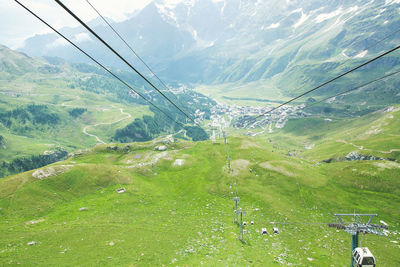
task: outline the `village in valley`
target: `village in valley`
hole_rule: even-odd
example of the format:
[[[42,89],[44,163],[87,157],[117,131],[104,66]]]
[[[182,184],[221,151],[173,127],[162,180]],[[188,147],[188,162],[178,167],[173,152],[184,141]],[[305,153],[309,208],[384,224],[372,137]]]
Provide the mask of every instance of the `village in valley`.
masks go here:
[[[271,134],[274,127],[280,129],[284,127],[289,118],[298,118],[305,117],[306,113],[303,111],[304,105],[294,106],[284,106],[273,111],[273,107],[261,107],[249,106],[229,105],[221,103],[217,103],[211,110],[210,123],[207,125],[213,129],[227,128],[231,126],[242,129],[248,129],[247,135],[254,136],[264,133],[267,129]],[[261,118],[254,120],[258,115]],[[258,129],[259,127],[263,130]]]

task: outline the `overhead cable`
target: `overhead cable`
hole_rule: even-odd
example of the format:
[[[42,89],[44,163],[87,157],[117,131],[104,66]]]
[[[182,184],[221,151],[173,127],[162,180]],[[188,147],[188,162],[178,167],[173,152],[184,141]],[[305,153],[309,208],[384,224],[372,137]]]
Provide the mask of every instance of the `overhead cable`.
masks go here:
[[[163,86],[163,87],[171,93],[179,103],[182,107],[183,105],[179,100],[177,97],[170,89],[161,79],[139,55],[132,47],[111,24],[107,20],[94,6],[94,5],[89,2],[89,0],[85,0],[91,7],[99,16],[109,27],[130,50],[146,67],[157,79]]]
[[[383,38],[371,45],[363,49],[363,51],[367,51],[376,46],[380,43],[396,34],[399,32],[400,32],[400,29],[398,29],[390,33]],[[349,61],[349,60],[354,59],[354,57],[350,57],[348,58],[337,66],[338,67],[342,65],[343,65]]]
[[[55,2],[59,4],[62,8],[74,18],[84,27],[94,36],[110,50],[126,64],[134,71],[144,80],[160,94],[169,102],[176,108],[186,117],[190,120],[196,125],[198,125],[193,119],[180,108],[169,98],[163,93],[152,83],[135,68],[123,57],[115,50],[105,41],[94,31],[84,22],[59,0],[55,0]]]
[[[169,115],[161,109],[146,98],[140,93],[107,68],[83,50],[73,42],[53,27],[37,15],[27,7],[21,3],[17,0],[13,0],[17,3],[30,13],[47,26],[72,45],[77,49],[84,54],[90,59],[97,64],[107,72],[126,86],[132,91],[139,95],[142,98],[148,103],[164,114],[165,116],[174,122],[182,127],[184,127],[184,125],[174,119]]]
[[[399,49],[400,49],[400,45],[375,57],[339,75],[303,93],[291,99],[268,111],[263,113],[264,114],[259,115],[252,119],[249,123],[251,123],[255,121],[259,118],[280,108],[281,107],[286,105],[310,93],[319,89],[324,86],[337,80],[342,77],[363,67]]]
[[[360,89],[371,84],[397,74],[400,73],[400,70],[399,70],[383,76],[368,82],[356,87],[342,92],[332,96],[330,96],[321,100],[310,104],[305,107],[304,108],[304,109],[326,101],[332,98],[334,98],[350,92]]]

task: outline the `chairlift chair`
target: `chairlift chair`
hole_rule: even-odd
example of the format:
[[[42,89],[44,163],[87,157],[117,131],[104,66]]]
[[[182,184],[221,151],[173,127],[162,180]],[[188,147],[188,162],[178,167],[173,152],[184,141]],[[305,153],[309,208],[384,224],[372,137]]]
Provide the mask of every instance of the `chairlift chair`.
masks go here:
[[[261,231],[262,235],[266,235],[267,233],[267,228],[262,228]]]

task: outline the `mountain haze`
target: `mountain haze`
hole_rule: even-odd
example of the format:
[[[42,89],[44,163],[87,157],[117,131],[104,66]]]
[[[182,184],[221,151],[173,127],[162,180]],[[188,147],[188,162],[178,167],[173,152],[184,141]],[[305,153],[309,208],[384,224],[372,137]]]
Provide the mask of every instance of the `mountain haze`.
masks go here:
[[[396,45],[399,33],[367,51],[368,47],[400,27],[400,20],[398,15],[400,4],[396,1],[319,1],[265,1],[237,0],[227,1],[195,0],[182,2],[174,6],[168,5],[161,1],[155,1],[125,21],[113,24],[144,59],[167,81],[187,84],[220,84],[261,82],[289,94],[302,84],[311,85],[325,80],[323,74],[328,71],[335,73]],[[21,50],[32,55],[46,55],[59,56],[75,61],[85,61],[85,59],[71,47],[60,41],[54,33],[36,36],[27,40]],[[121,67],[120,62],[115,57],[103,56],[105,49],[80,27],[63,29],[74,40],[101,58],[108,64]],[[131,54],[105,25],[96,23],[95,30],[126,56]],[[393,54],[384,64],[386,70],[396,65],[399,61],[398,56]],[[353,58],[352,62],[336,69],[339,64],[349,58]],[[268,91],[254,87],[252,91]]]
[[[88,23],[92,27],[160,90],[162,95],[132,71],[81,27],[67,27],[59,30],[127,83],[120,82],[54,33],[38,34],[28,39],[18,52],[0,44],[0,266],[349,266],[352,244],[349,226],[360,231],[359,246],[368,247],[375,257],[377,266],[400,266],[400,53],[395,51],[303,97],[292,98],[399,45],[400,39],[400,0],[189,0],[173,1],[155,0],[123,21],[109,21],[165,83],[167,88],[119,41],[99,17]],[[367,224],[377,234],[366,234],[356,223]],[[336,213],[353,214],[339,224]],[[378,214],[370,222],[356,214]],[[171,104],[162,94],[168,96],[180,109]]]

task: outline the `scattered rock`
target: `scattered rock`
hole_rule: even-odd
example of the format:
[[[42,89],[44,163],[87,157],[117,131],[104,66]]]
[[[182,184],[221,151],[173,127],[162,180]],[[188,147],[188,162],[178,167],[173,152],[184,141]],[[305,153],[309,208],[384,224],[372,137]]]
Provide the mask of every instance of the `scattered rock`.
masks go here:
[[[313,258],[307,257],[307,260],[311,262],[312,260],[313,262]]]
[[[395,162],[390,162],[382,163],[378,162],[374,164],[376,166],[382,169],[389,169],[400,168],[400,164],[399,164]]]
[[[28,246],[32,246],[37,244],[36,243],[35,241],[31,241],[27,243]]]
[[[176,159],[174,163],[173,162],[173,166],[180,166],[184,165],[185,161],[184,159]]]
[[[131,145],[125,145],[122,149],[124,152],[129,152],[132,148],[133,150],[133,146]]]
[[[127,192],[126,191],[126,189],[124,188],[120,188],[115,191],[119,194]]]
[[[170,144],[175,142],[175,138],[171,136],[169,136],[167,137],[163,140],[164,145],[165,144]]]
[[[73,152],[69,153],[68,156],[70,158],[72,158],[76,156],[81,156],[87,154],[89,151],[89,149],[84,149],[86,150],[80,150]]]
[[[87,211],[89,209],[86,207],[82,207],[78,210],[81,211]]]
[[[351,161],[366,160],[384,160],[383,158],[367,155],[361,155],[356,151],[352,151],[354,152],[351,152],[347,155],[345,157],[347,161]]]
[[[107,150],[116,151],[118,150],[118,146],[109,146],[108,145]]]
[[[305,149],[310,150],[314,148],[315,146],[315,144],[308,144],[310,145],[306,145],[305,148]]]
[[[44,219],[40,219],[38,220],[34,220],[26,222],[24,223],[29,225],[30,223],[31,225],[35,224],[46,221]]]
[[[74,165],[56,165],[58,166],[54,166],[41,169],[34,171],[32,174],[33,177],[38,179],[42,179],[47,178],[61,174],[69,170]]]
[[[168,148],[164,145],[160,145],[162,146],[155,147],[155,149],[153,150],[158,151],[166,151],[167,149]]]
[[[385,113],[398,111],[399,109],[393,106],[391,106],[386,108],[382,111]]]

